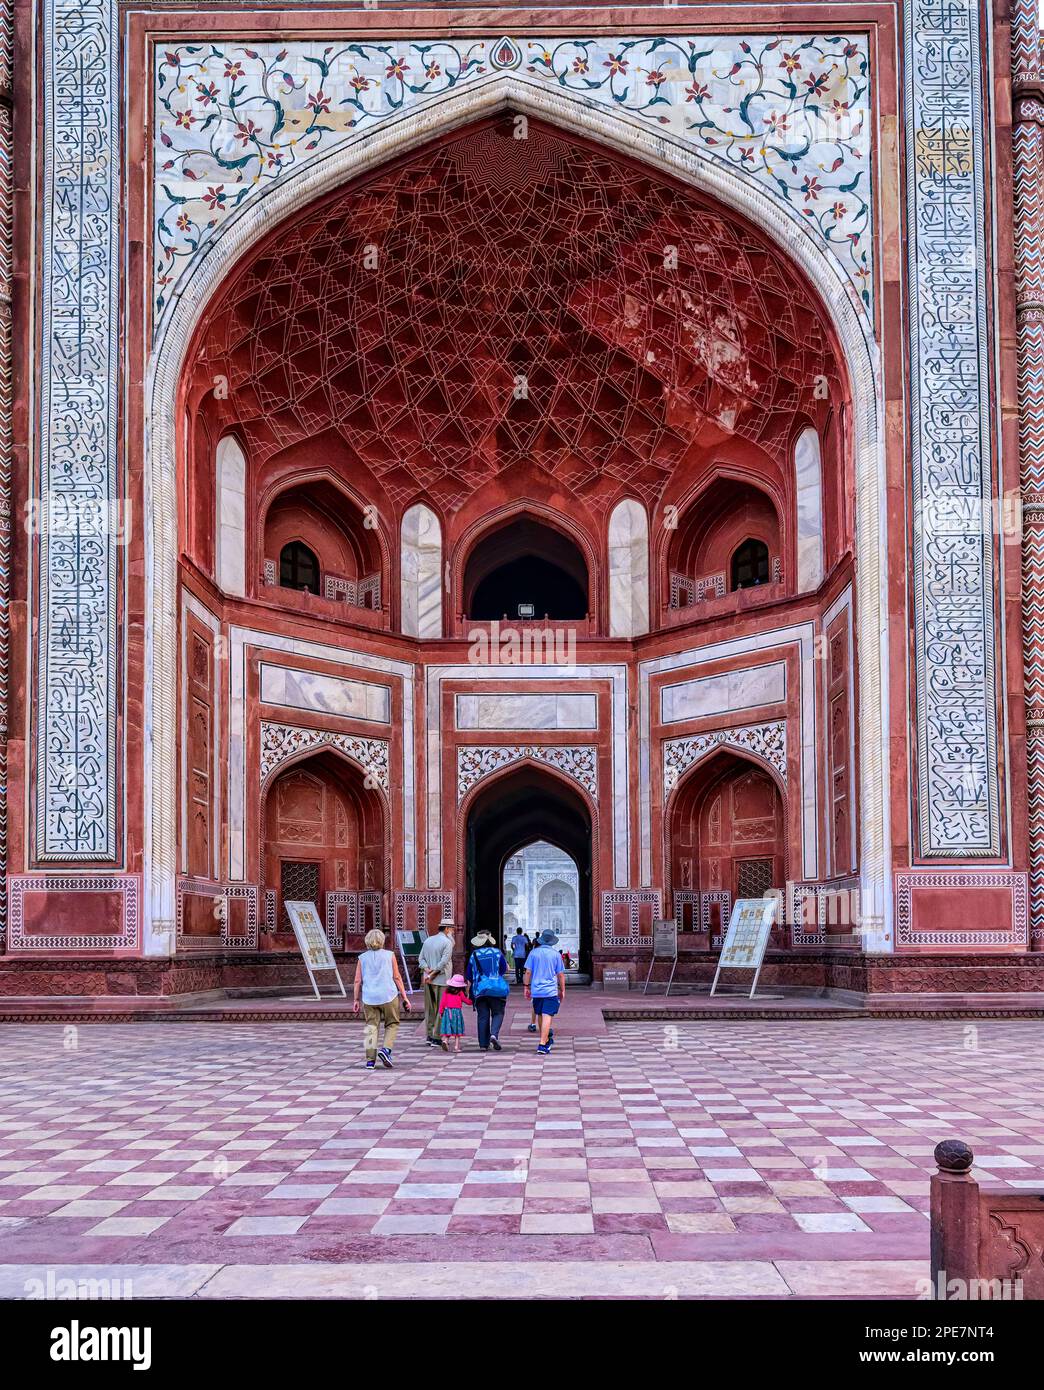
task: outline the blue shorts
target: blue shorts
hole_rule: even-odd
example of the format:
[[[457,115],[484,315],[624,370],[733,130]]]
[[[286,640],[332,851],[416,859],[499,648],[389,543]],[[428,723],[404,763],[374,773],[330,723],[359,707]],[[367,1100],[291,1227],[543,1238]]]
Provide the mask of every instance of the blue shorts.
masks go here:
[[[555,997],[545,998],[534,997],[532,1000],[533,1012],[537,1015],[543,1015],[554,1016],[559,1012],[560,1006],[560,998],[556,995]]]

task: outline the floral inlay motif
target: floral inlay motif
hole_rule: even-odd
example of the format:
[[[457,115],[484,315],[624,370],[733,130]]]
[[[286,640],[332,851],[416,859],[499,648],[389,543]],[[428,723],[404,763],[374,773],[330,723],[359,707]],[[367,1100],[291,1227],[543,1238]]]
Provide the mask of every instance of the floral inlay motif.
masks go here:
[[[718,747],[731,747],[753,753],[768,762],[785,780],[787,772],[785,721],[769,723],[722,730],[665,741],[662,746],[663,756],[663,778],[665,795],[671,791],[684,771]]]
[[[266,43],[245,47],[225,41],[178,44],[157,52],[155,186],[156,317],[161,315],[175,281],[229,215],[274,182],[407,107],[505,70],[532,82],[557,87],[656,125],[766,185],[837,258],[869,312],[872,269],[869,48],[866,35],[784,35],[738,36],[424,40],[413,43],[390,40],[328,44]]]
[[[530,759],[548,764],[580,784],[596,799],[597,795],[597,777],[596,750],[591,746],[547,746],[495,745],[491,746],[467,746],[458,749],[457,797],[458,803],[473,785],[496,770],[513,763]]]

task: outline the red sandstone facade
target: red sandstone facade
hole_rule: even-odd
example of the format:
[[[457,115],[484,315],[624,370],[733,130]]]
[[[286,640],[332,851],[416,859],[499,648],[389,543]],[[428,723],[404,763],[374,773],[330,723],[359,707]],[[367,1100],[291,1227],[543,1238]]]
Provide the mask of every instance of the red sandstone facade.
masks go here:
[[[16,533],[11,571],[7,918],[0,993],[33,996],[164,995],[301,981],[283,897],[316,898],[337,951],[354,954],[370,924],[397,931],[452,916],[468,928],[495,922],[502,860],[536,837],[560,843],[581,868],[582,964],[597,983],[608,964],[644,978],[654,918],[678,919],[682,978],[709,979],[731,902],[777,888],[784,903],[764,979],[865,993],[1022,992],[1039,989],[1031,868],[1020,532],[993,535],[989,686],[997,713],[995,839],[942,852],[930,840],[924,749],[914,598],[909,167],[898,16],[886,5],[790,6],[767,18],[743,6],[536,12],[128,9],[122,95],[118,412],[126,527],[118,555],[112,857],[42,854],[38,675],[37,538]],[[856,33],[867,54],[866,123],[843,147],[867,172],[861,268],[829,278],[836,247],[771,225],[771,207],[744,169],[718,188],[684,147],[611,130],[612,108],[577,107],[573,123],[530,91],[519,35],[654,35],[823,35]],[[195,41],[212,45],[227,70],[246,43],[264,58],[391,36],[395,55],[421,40],[484,40],[505,86],[444,116],[397,114],[394,139],[363,130],[339,172],[275,179],[238,212],[234,155],[254,158],[263,135],[226,129],[225,184],[191,172],[206,159],[207,81],[183,53]],[[1017,495],[1035,418],[1019,379],[1015,212],[1037,218],[1040,198],[1013,188],[1011,23],[1004,4],[993,12],[993,66],[984,100],[994,162],[985,169],[992,490],[996,502]],[[32,229],[46,210],[34,152],[30,9],[15,5],[15,147],[13,514],[20,515],[37,484],[33,379],[40,319]],[[346,107],[291,71],[301,147]],[[523,572],[542,600],[532,620],[501,608]],[[1040,103],[1038,38],[1032,30],[1019,99]],[[829,218],[795,173],[794,217]],[[635,57],[630,80],[660,92],[661,69]],[[801,83],[841,61],[828,55],[799,67]],[[209,237],[210,259],[187,252],[178,237]],[[833,193],[839,227],[856,195]]]

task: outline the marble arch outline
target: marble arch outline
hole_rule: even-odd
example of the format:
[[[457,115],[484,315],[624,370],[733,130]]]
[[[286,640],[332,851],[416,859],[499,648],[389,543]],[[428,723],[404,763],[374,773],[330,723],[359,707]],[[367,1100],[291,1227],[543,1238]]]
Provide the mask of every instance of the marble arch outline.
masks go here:
[[[836,259],[817,245],[795,216],[756,182],[670,134],[653,131],[622,110],[605,110],[563,90],[549,90],[517,73],[495,73],[480,82],[442,94],[387,121],[278,182],[233,214],[172,296],[158,328],[146,375],[145,489],[150,528],[146,536],[146,671],[150,694],[146,712],[144,954],[165,955],[176,912],[177,535],[175,409],[187,346],[214,293],[241,256],[277,222],[334,188],[463,125],[504,110],[520,112],[644,162],[744,214],[804,270],[830,317],[845,359],[852,396],[858,586],[859,707],[888,727],[884,543],[884,465],[878,389],[878,349],[866,320],[852,300],[849,282]],[[861,874],[867,899],[889,910],[888,775],[885,734],[878,740],[861,740],[859,789],[862,812]]]

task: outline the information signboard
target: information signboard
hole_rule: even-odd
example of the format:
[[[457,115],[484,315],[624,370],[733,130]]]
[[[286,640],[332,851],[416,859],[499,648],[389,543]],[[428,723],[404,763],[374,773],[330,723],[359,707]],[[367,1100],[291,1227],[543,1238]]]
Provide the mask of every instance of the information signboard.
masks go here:
[[[653,923],[653,944],[652,957],[643,992],[647,993],[656,961],[671,961],[671,969],[666,989],[668,995],[676,970],[678,951],[678,940],[677,921],[673,919],[655,919]]]
[[[603,990],[617,989],[630,990],[630,971],[625,968],[616,968],[604,967],[602,976]]]
[[[734,904],[710,994],[714,995],[722,969],[745,969],[755,971],[749,997],[753,998],[779,902],[778,895],[757,899],[740,899]]]
[[[414,989],[410,967],[411,962],[416,963],[420,953],[426,933],[414,930],[399,930],[396,935],[396,942],[401,958],[406,986],[410,994],[414,994]]]
[[[322,998],[314,975],[319,971],[333,971],[343,997],[348,997],[337,966],[316,904],[308,901],[288,901],[284,905],[307,969],[316,998]]]

